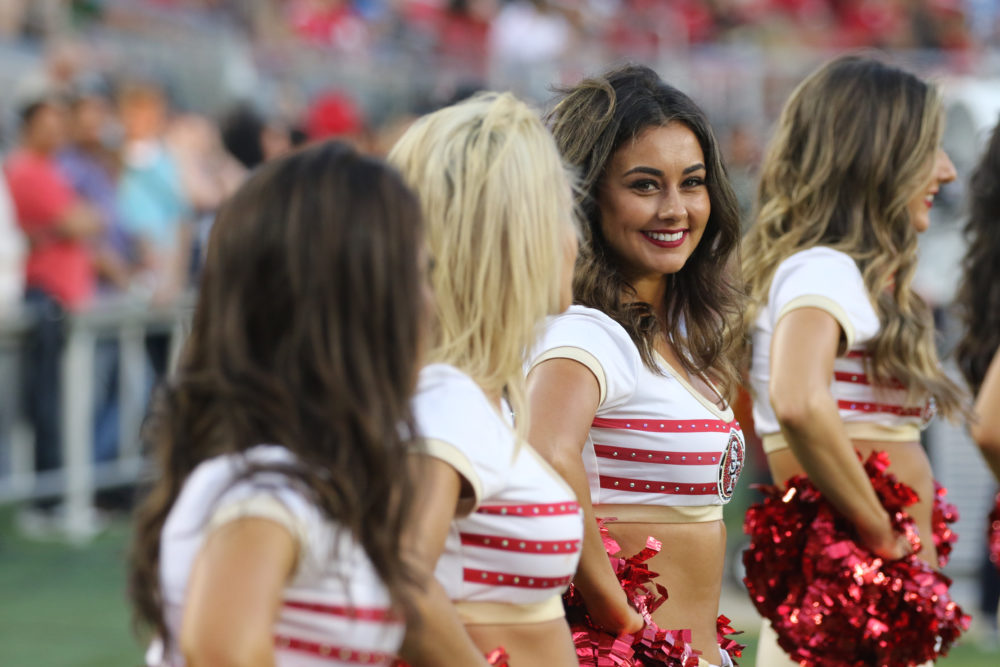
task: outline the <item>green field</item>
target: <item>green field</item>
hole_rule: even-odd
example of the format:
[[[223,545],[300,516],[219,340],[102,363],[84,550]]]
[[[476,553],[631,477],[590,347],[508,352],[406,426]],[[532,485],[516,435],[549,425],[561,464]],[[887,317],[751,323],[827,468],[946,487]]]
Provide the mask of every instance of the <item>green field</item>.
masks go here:
[[[129,667],[141,664],[142,651],[131,634],[125,594],[125,564],[128,526],[123,522],[113,523],[107,531],[86,547],[75,547],[56,542],[31,541],[18,536],[13,526],[13,512],[0,510],[0,667]],[[937,663],[948,667],[996,667],[1000,662],[1000,652],[985,653],[970,641],[955,648],[948,658]],[[751,646],[740,661],[741,667],[754,667],[753,638],[742,635]]]

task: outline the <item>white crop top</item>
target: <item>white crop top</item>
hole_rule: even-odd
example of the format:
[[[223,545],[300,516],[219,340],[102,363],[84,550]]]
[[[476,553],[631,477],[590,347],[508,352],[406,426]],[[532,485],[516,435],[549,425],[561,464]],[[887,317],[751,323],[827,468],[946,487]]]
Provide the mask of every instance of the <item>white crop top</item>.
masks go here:
[[[840,324],[846,343],[844,353],[835,359],[831,390],[850,437],[895,441],[919,440],[919,430],[934,408],[927,405],[907,403],[905,388],[898,383],[888,386],[874,386],[866,374],[864,365],[867,343],[880,332],[880,322],[869,298],[858,266],[849,255],[828,247],[818,246],[792,254],[777,267],[767,299],[753,325],[750,382],[754,395],[753,415],[757,430],[763,437],[766,452],[786,447],[780,436],[780,428],[769,399],[770,356],[771,340],[778,321],[787,313],[799,308],[810,307],[826,311]]]
[[[500,415],[473,380],[452,366],[434,363],[421,371],[415,403],[416,421],[428,454],[451,465],[469,484],[474,494],[471,514],[454,520],[435,573],[466,623],[524,623],[563,617],[561,595],[577,570],[583,533],[582,514],[573,491],[527,442],[517,443],[510,420]]]
[[[642,363],[641,354],[623,327],[600,310],[574,305],[566,313],[550,318],[532,365],[554,358],[570,358],[587,366],[597,378],[600,390],[600,403],[583,454],[593,504],[600,514],[600,505],[647,506],[647,512],[619,507],[604,512],[619,519],[663,523],[713,520],[722,518],[721,506],[731,499],[745,459],[745,446],[740,426],[728,406],[722,411],[657,355],[660,373],[653,372]]]
[[[179,634],[186,589],[191,569],[206,537],[215,529],[230,521],[247,517],[264,518],[284,526],[297,542],[299,555],[296,569],[283,594],[283,602],[273,629],[277,665],[301,667],[375,665],[390,665],[403,639],[404,625],[390,610],[390,597],[362,548],[347,531],[326,519],[301,491],[293,488],[285,476],[275,473],[257,473],[251,478],[237,481],[248,460],[257,464],[293,462],[292,454],[284,447],[263,445],[247,450],[244,458],[236,454],[217,457],[200,464],[190,475],[168,516],[162,532],[160,552],[160,581],[163,594],[165,619],[175,642]],[[147,665],[179,666],[185,663],[175,644],[168,655],[157,640],[146,654]]]

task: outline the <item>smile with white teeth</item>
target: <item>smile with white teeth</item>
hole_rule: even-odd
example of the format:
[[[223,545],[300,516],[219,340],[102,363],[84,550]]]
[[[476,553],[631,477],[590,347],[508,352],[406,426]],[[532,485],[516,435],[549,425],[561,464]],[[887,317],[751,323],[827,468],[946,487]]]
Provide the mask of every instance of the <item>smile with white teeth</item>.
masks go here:
[[[649,232],[642,232],[646,235],[654,240],[664,242],[674,242],[680,240],[686,230],[669,233]]]
[[[932,193],[925,196],[925,202],[928,207],[931,207],[933,204],[935,196],[933,193]]]

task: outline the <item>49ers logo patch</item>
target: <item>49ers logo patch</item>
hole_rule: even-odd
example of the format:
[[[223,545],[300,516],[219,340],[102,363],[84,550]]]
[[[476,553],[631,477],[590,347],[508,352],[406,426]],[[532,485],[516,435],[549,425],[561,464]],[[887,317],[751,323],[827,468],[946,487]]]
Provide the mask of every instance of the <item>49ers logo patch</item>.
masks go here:
[[[719,466],[718,477],[718,495],[724,502],[728,502],[732,497],[739,479],[745,460],[745,446],[742,437],[736,430],[732,430],[723,456]]]

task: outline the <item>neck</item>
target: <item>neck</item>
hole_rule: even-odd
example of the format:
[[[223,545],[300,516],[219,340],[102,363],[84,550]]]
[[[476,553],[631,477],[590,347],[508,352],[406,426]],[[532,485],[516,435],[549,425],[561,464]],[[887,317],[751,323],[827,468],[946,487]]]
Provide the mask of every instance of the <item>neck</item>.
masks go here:
[[[666,313],[665,299],[668,275],[635,278],[629,281],[634,290],[634,296],[628,300],[633,301],[641,301],[649,304],[660,321],[664,321]]]

